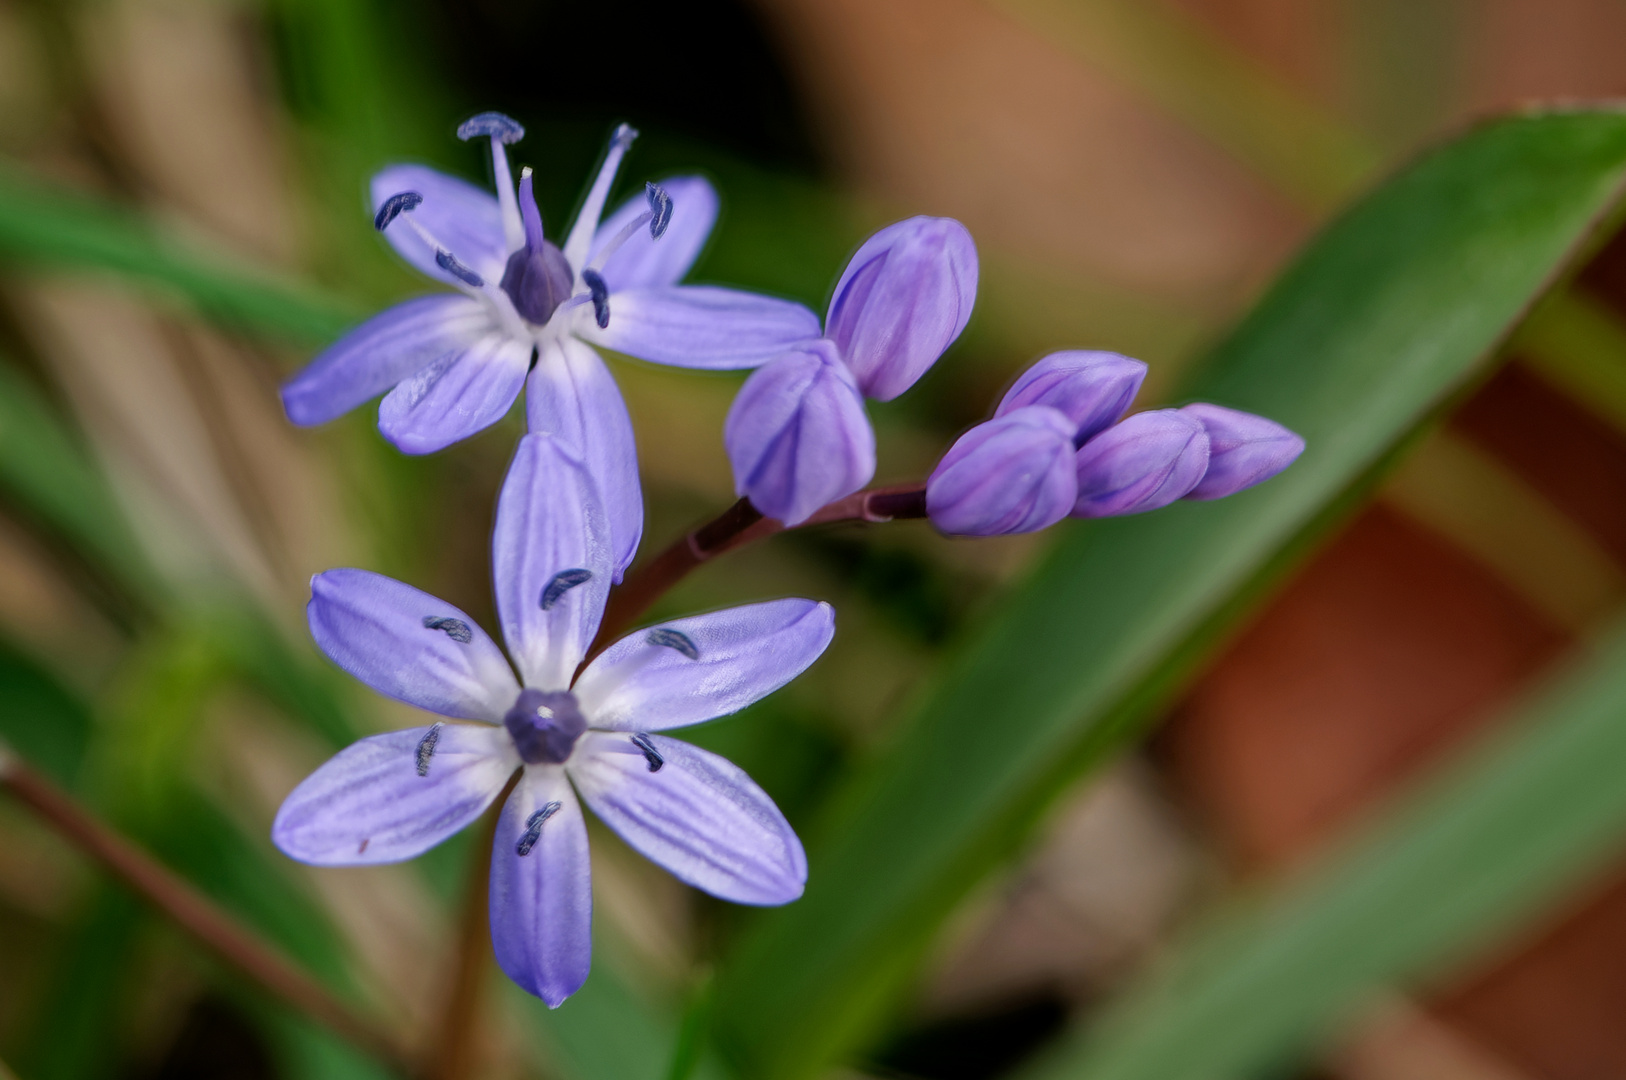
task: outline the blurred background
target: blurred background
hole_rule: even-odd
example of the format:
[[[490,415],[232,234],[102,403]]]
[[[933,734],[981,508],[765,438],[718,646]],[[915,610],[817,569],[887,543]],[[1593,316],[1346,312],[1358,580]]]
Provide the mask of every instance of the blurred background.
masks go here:
[[[1626,5],[1606,0],[615,0],[593,4],[508,0],[0,0],[0,735],[319,974],[386,1014],[424,1023],[445,995],[467,839],[403,867],[309,872],[269,847],[270,816],[293,784],[350,737],[417,721],[327,667],[302,629],[310,574],[359,565],[412,581],[493,624],[486,550],[495,494],[521,418],[430,459],[401,457],[377,436],[370,407],[316,432],[285,423],[275,386],[343,325],[425,286],[373,234],[363,201],[366,177],[390,160],[419,159],[485,183],[483,154],[451,133],[473,111],[501,109],[528,127],[514,159],[536,168],[545,220],[568,219],[615,121],[641,129],[619,191],[683,170],[707,173],[724,199],[719,228],[691,278],[791,296],[821,310],[847,256],[873,227],[916,213],[956,216],[974,233],[983,263],[978,310],[965,336],[910,395],[877,408],[882,482],[918,479],[1026,363],[1057,347],[1116,349],[1153,366],[1139,405],[1155,404],[1330,214],[1430,143],[1484,115],[1537,99],[1606,97],[1626,92]],[[1501,362],[1252,618],[1142,747],[1061,800],[1039,840],[965,903],[940,936],[908,1007],[853,1075],[965,1080],[1001,1075],[1110,993],[1216,895],[1293,865],[1386,793],[1446,757],[1626,595],[1626,242],[1609,244],[1509,342]],[[376,1076],[341,1045],[258,995],[0,797],[0,1054],[24,1079]],[[661,605],[666,614],[791,593],[831,599],[841,614],[836,645],[811,673],[759,707],[694,733],[756,776],[799,826],[813,821],[839,778],[889,743],[900,703],[1045,540],[950,541],[908,524],[784,535],[703,569]],[[1287,1076],[1372,1080],[1593,1080],[1626,1073],[1626,875],[1602,882],[1429,992],[1385,998]],[[687,890],[594,827],[598,1008],[673,1012],[743,917]],[[720,424],[740,379],[613,361],[639,433],[652,551],[733,501]],[[552,1016],[493,984],[480,1075],[570,1077],[572,1004]],[[157,260],[181,249],[302,299],[256,316],[280,334],[239,333],[146,280],[186,274]],[[85,270],[85,250],[134,274]]]

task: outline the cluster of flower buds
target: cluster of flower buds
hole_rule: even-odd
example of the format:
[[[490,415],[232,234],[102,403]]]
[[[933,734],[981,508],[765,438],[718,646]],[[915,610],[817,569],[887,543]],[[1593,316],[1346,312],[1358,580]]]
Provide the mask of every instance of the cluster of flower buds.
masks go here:
[[[727,418],[724,436],[738,492],[766,515],[790,525],[799,524],[824,505],[861,489],[875,473],[875,439],[864,409],[863,399],[892,400],[914,384],[965,329],[975,302],[978,268],[975,246],[965,226],[951,219],[921,216],[882,228],[861,246],[839,279],[825,320],[824,336],[780,355],[753,373],[743,386]]]
[[[1180,499],[1207,500],[1230,495],[1275,476],[1295,460],[1305,447],[1302,438],[1272,420],[1205,402],[1124,416],[1144,380],[1146,365],[1115,353],[1070,351],[1051,354],[1028,369],[1006,393],[992,419],[967,431],[942,459],[926,483],[928,517],[945,534],[984,536],[1037,531],[1068,517],[1116,517],[1158,509]]]

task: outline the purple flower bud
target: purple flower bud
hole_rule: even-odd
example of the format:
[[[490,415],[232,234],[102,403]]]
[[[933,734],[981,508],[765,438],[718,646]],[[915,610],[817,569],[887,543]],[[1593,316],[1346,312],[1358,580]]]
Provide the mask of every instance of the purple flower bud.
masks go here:
[[[866,397],[890,401],[913,385],[961,333],[969,320],[976,296],[978,265],[974,243],[965,227],[952,219],[917,216],[884,228],[868,239],[849,263],[837,285],[826,320],[826,336],[834,341]]]
[[[1163,507],[1189,493],[1203,477],[1209,458],[1209,441],[1201,422],[1179,410],[1167,409],[1136,413],[1088,441],[1076,454],[1078,496],[1071,515],[1082,517],[1105,517],[1140,513]]]
[[[1074,443],[1079,446],[1120,419],[1130,406],[1146,375],[1147,364],[1115,353],[1102,351],[1065,351],[1051,354],[1038,361],[1019,377],[998,406],[996,417],[1025,406],[1044,405],[1060,410],[1075,426]]]
[[[941,531],[951,534],[984,536],[1038,531],[1063,519],[1072,508],[1077,494],[1072,421],[1060,411],[1046,406],[1023,407],[972,428],[955,443],[927,480],[926,500],[929,517]]]
[[[825,504],[861,489],[875,469],[875,443],[856,381],[831,342],[821,339],[771,360],[748,377],[729,411],[723,436],[735,476],[737,493],[748,497],[759,511],[788,525],[798,524]]]
[[[1209,437],[1210,455],[1207,470],[1198,484],[1183,497],[1195,500],[1207,500],[1225,497],[1267,480],[1276,475],[1297,459],[1304,449],[1304,440],[1294,432],[1267,418],[1207,403],[1184,406],[1181,412],[1200,421]]]

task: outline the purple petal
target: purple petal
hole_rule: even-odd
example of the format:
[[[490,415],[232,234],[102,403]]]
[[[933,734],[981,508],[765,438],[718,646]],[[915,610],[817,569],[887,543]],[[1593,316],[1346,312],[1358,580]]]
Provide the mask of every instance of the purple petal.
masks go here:
[[[612,292],[635,288],[675,285],[686,274],[699,255],[715,223],[720,205],[717,195],[709,181],[696,175],[666,179],[660,184],[674,200],[671,218],[660,239],[652,238],[647,228],[638,229],[603,266],[602,276]],[[596,258],[605,243],[617,236],[627,224],[649,209],[647,198],[640,193],[624,203],[598,228],[589,256],[589,262]]]
[[[738,607],[668,622],[632,634],[615,643],[591,663],[578,680],[575,691],[594,728],[618,731],[654,731],[697,723],[736,712],[787,684],[821,656],[833,637],[834,610],[828,604],[800,599],[787,599]]]
[[[1058,410],[1045,406],[1026,406],[974,427],[958,440],[929,477],[926,489],[927,511],[933,523],[946,534],[985,536],[1038,531],[1063,519],[1072,510],[1077,494],[1072,421]]]
[[[1209,441],[1200,422],[1178,410],[1167,409],[1134,414],[1091,439],[1076,454],[1078,496],[1072,514],[1081,517],[1103,517],[1140,513],[1166,506],[1191,491],[1202,478],[1209,459]]]
[[[1269,479],[1282,471],[1300,456],[1305,444],[1300,436],[1274,421],[1252,414],[1205,403],[1185,406],[1181,411],[1199,421],[1210,439],[1210,455],[1207,470],[1200,482],[1184,498],[1196,500],[1216,499],[1230,495]]]
[[[499,203],[494,195],[465,181],[419,164],[399,164],[386,167],[374,176],[370,186],[372,211],[376,212],[390,196],[411,190],[423,196],[423,202],[409,213],[460,262],[491,282],[500,280],[507,263],[508,251]],[[460,280],[436,263],[435,250],[407,223],[398,220],[384,232],[394,249],[418,270],[449,285],[461,287]]]
[[[500,967],[517,985],[556,1008],[586,981],[591,961],[592,894],[588,842],[581,808],[561,767],[529,767],[505,805],[497,829],[492,856],[489,908],[493,947]]]
[[[503,653],[470,616],[436,597],[381,574],[357,569],[334,569],[315,576],[311,582],[312,597],[306,610],[313,640],[335,664],[382,694],[443,716],[499,722],[520,690]]]
[[[1033,365],[1018,378],[998,406],[996,417],[1025,406],[1046,405],[1059,410],[1070,418],[1076,429],[1074,440],[1078,446],[1119,420],[1130,406],[1146,375],[1147,364],[1115,353],[1098,351],[1068,351],[1050,354]]]
[[[294,789],[281,806],[272,827],[272,841],[289,857],[314,866],[357,866],[397,862],[417,856],[476,820],[498,794],[519,762],[503,729],[480,725],[438,724],[364,738],[336,755]]]
[[[283,385],[281,395],[289,420],[303,427],[329,422],[442,358],[461,352],[493,328],[492,320],[480,301],[457,293],[421,297],[385,310],[344,335]]]
[[[771,799],[738,767],[719,756],[662,735],[644,735],[659,758],[651,758],[625,734],[589,731],[580,742],[567,768],[580,793],[594,812],[632,847],[686,883],[727,901],[756,905],[779,905],[799,898],[805,885],[807,868],[802,845]]]
[[[789,525],[798,524],[825,504],[859,490],[874,475],[875,442],[854,377],[840,359],[832,343],[821,340],[777,358],[752,374],[741,388],[725,421],[724,440],[734,472],[737,493],[749,497],[758,510]]]
[[[529,434],[521,439],[500,494],[493,537],[493,577],[503,634],[526,685],[545,690],[565,690],[599,626],[615,560],[606,516],[595,483],[580,459],[551,435]]]
[[[921,216],[898,222],[879,231],[862,245],[839,279],[826,320],[825,335],[836,342],[866,396],[879,400],[891,400],[912,386],[964,330],[975,303],[978,275],[977,251],[968,231],[956,220]]]
[[[405,453],[416,454],[433,453],[493,425],[508,412],[523,386],[533,347],[531,342],[493,331],[460,353],[447,355],[400,382],[379,404],[379,429],[387,439]]]
[[[599,329],[586,306],[577,312],[577,334],[591,342],[644,360],[683,367],[720,370],[755,367],[790,348],[817,338],[821,332],[816,314],[803,306],[789,301],[713,286],[669,286],[628,289],[610,294],[608,327]]]
[[[591,474],[605,504],[613,556],[613,580],[618,583],[636,553],[643,526],[643,505],[633,430],[626,406],[611,373],[594,350],[575,339],[567,338],[543,347],[527,384],[527,431],[551,435],[579,456]]]

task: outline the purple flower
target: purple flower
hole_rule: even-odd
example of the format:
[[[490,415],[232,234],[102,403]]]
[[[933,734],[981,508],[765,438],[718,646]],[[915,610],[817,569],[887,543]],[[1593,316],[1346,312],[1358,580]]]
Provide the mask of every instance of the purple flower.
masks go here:
[[[335,663],[380,692],[455,721],[365,738],[331,759],[289,794],[273,823],[272,840],[290,857],[319,866],[348,866],[395,862],[416,856],[477,819],[517,769],[522,773],[502,812],[492,857],[490,911],[494,949],[505,973],[554,1007],[580,987],[590,966],[591,891],[587,836],[577,795],[629,844],[689,884],[733,902],[770,906],[796,899],[805,884],[806,860],[799,841],[769,797],[729,761],[658,732],[732,713],[783,686],[813,662],[831,641],[834,617],[829,605],[790,598],[665,622],[617,641],[574,677],[602,617],[615,558],[610,526],[593,477],[577,455],[556,438],[535,433],[522,438],[501,494],[493,540],[493,574],[501,629],[514,664],[466,613],[426,593],[378,574],[346,568],[314,577],[308,615],[314,640]]]
[[[975,301],[979,265],[973,241],[962,224],[947,218],[914,217],[879,230],[860,247],[838,281],[826,320],[824,340],[799,344],[748,379],[731,409],[724,437],[734,472],[736,491],[766,515],[793,526],[823,505],[860,489],[874,474],[874,437],[862,407],[863,397],[890,401],[914,384],[966,327]]]
[[[524,136],[520,124],[500,114],[486,112],[459,127],[460,138],[489,138],[497,196],[421,165],[385,167],[371,182],[375,224],[405,260],[455,291],[411,300],[373,317],[327,349],[282,388],[285,410],[296,425],[321,424],[388,390],[379,410],[379,430],[405,453],[430,453],[484,429],[504,416],[528,380],[528,429],[555,435],[580,454],[606,494],[618,581],[639,541],[643,515],[630,420],[613,379],[591,345],[599,345],[658,363],[713,369],[753,367],[820,332],[817,316],[802,305],[727,289],[676,284],[699,254],[717,216],[717,198],[709,183],[700,177],[675,177],[629,201],[599,224],[611,185],[635,131],[620,126],[576,220],[560,246],[546,236],[526,169],[515,192],[505,147]]]
[[[926,482],[926,504],[929,518],[943,533],[986,536],[1037,531],[1062,520],[1073,508],[1077,495],[1074,438],[1076,425],[1065,413],[1044,404],[1019,407],[971,429],[956,442]]]
[[[1144,379],[1147,369],[1145,363],[1112,352],[1092,351],[1064,351],[1048,355],[1033,365],[1017,379],[998,406],[996,417],[1025,406],[1045,405],[1058,409],[1068,417],[1075,427],[1074,444],[1080,445],[1121,418],[1130,406]]]
[[[1209,440],[1201,422],[1181,410],[1165,409],[1134,414],[1090,439],[1076,452],[1077,498],[1071,515],[1082,517],[1104,517],[1140,513],[1163,507],[1191,492],[1203,478],[1209,462]]]
[[[1303,438],[1279,424],[1263,417],[1211,404],[1199,403],[1183,407],[1181,411],[1199,421],[1206,431],[1210,445],[1209,464],[1203,478],[1184,498],[1196,500],[1219,499],[1265,481],[1278,474],[1299,457],[1305,446]]]
[[[791,525],[801,522],[825,504],[861,488],[874,475],[876,446],[857,383],[831,341],[821,339],[777,358],[752,373],[734,401],[725,424],[724,438],[740,494],[749,492],[753,505],[762,513]]]

